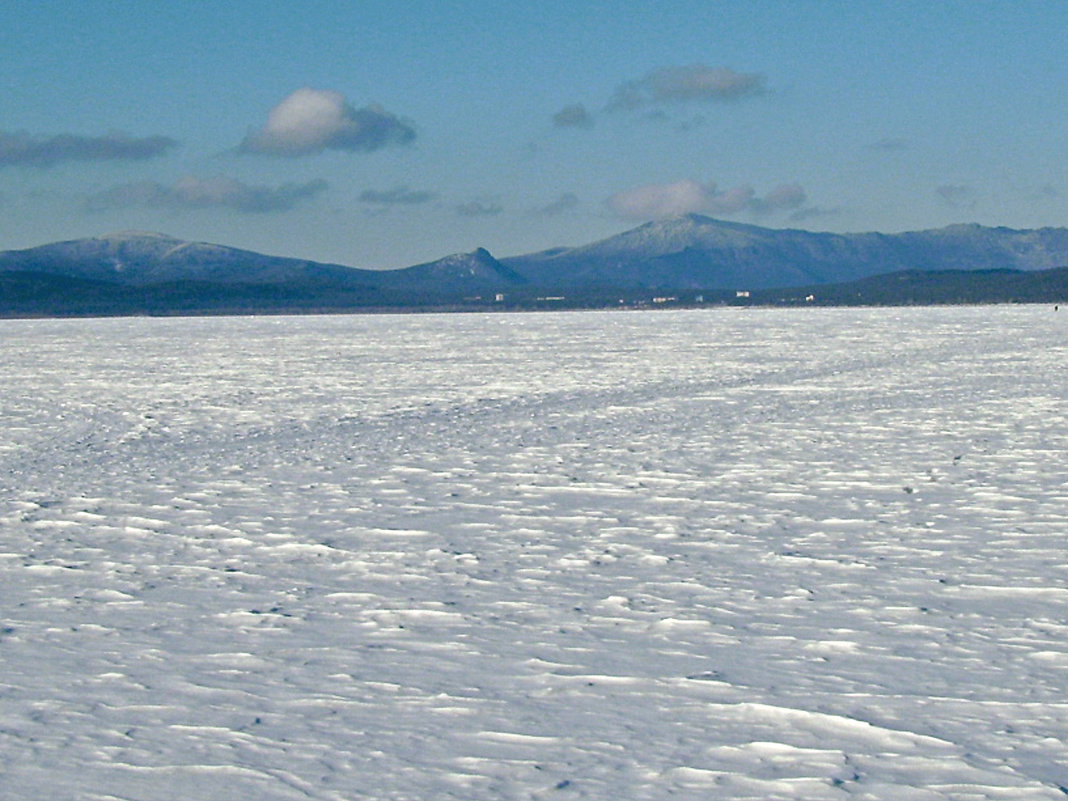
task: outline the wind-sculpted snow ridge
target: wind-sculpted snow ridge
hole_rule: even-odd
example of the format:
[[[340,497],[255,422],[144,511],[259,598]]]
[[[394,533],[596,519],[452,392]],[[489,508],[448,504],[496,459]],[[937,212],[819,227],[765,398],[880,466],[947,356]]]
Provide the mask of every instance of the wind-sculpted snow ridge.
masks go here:
[[[0,797],[7,799],[525,799],[1062,799],[1067,781],[1068,576],[1063,543],[1068,521],[1068,381],[1064,369],[1068,318],[1042,306],[992,308],[735,310],[697,312],[3,321],[0,409]]]

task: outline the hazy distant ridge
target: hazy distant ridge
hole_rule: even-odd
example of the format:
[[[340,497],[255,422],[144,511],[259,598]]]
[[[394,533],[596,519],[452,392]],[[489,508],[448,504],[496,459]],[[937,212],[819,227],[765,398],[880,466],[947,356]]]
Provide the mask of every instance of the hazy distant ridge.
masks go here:
[[[373,272],[297,259],[270,256],[220,245],[184,241],[160,234],[145,232],[122,232],[104,236],[49,244],[25,250],[0,252],[0,271],[29,271],[132,286],[142,286],[179,280],[232,284],[264,284],[312,278],[359,282],[364,272],[374,276]]]
[[[957,224],[946,228],[896,234],[841,234],[769,229],[751,225],[718,221],[697,214],[647,224],[593,244],[502,260],[532,282],[564,287],[616,286],[673,289],[757,289],[843,282],[901,270],[993,269],[1036,270],[1068,265],[1068,228],[1020,230]]]
[[[954,283],[980,283],[991,299],[1003,299],[994,288],[997,271],[1036,272],[1068,265],[1068,228],[1017,230],[971,224],[899,234],[841,234],[772,229],[690,215],[646,224],[596,243],[498,259],[483,248],[398,270],[377,271],[265,255],[219,245],[183,241],[156,233],[130,232],[50,244],[25,250],[0,252],[0,311],[35,313],[157,311],[300,309],[444,305],[504,297],[527,304],[541,295],[564,295],[593,304],[618,292],[634,300],[638,293],[720,292],[838,285],[892,273],[966,271]],[[906,302],[925,302],[922,294]]]

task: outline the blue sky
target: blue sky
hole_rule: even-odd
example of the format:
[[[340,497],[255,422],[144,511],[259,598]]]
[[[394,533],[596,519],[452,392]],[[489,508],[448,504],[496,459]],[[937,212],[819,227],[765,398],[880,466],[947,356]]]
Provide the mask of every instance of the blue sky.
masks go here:
[[[969,222],[1024,228],[1068,225],[1066,3],[1059,0],[986,2],[890,1],[617,2],[612,0],[512,4],[486,1],[300,2],[14,1],[0,10],[5,42],[0,52],[0,250],[132,229],[364,267],[399,267],[482,246],[499,256],[589,242],[656,218],[689,211],[760,225],[838,231],[900,231]]]

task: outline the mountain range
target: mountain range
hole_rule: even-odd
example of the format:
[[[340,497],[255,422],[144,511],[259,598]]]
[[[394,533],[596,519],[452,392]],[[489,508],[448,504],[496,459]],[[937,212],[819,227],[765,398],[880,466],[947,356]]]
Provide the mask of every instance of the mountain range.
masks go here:
[[[790,288],[823,288],[848,285],[888,274],[932,275],[936,277],[907,283],[921,294],[887,302],[924,302],[923,287],[933,294],[929,302],[945,302],[934,283],[998,285],[999,276],[1054,271],[1037,283],[1058,298],[1063,297],[1058,268],[1068,265],[1068,228],[1022,230],[966,224],[916,232],[842,234],[772,229],[691,215],[646,224],[595,243],[499,259],[483,249],[397,270],[371,270],[265,255],[218,245],[183,241],[157,233],[128,232],[0,252],[0,314],[31,314],[234,311],[337,310],[362,308],[453,307],[489,302],[529,307],[569,299],[568,305],[593,306],[614,302],[638,303],[655,295],[702,295],[713,301],[757,295],[763,298],[798,296],[774,291]],[[864,284],[868,302],[879,302],[879,279]],[[849,292],[820,291],[824,297],[849,298]],[[1026,276],[1009,283],[1018,290],[1031,279]]]

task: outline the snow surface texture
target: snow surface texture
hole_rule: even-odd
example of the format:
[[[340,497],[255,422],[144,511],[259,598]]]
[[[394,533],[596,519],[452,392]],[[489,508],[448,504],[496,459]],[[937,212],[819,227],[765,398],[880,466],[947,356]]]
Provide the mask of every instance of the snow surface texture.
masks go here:
[[[985,308],[13,321],[0,322],[0,797],[6,800],[304,799],[1063,799],[1068,777],[1068,498],[1068,315],[1033,306]]]

